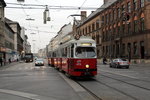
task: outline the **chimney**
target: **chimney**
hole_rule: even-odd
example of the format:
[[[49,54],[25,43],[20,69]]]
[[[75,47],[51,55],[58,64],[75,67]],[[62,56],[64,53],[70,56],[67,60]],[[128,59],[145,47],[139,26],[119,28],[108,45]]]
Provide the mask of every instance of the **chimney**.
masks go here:
[[[87,12],[85,11],[81,11],[81,20],[83,21],[87,16]]]
[[[91,11],[91,13],[94,13],[94,11]]]
[[[112,0],[104,0],[104,4],[108,3],[108,2]]]

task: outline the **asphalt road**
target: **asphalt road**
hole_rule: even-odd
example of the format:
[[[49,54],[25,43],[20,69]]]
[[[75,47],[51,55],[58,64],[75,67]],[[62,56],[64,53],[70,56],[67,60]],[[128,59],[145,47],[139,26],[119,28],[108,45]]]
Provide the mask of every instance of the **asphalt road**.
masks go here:
[[[11,64],[2,68],[0,68],[0,100],[95,100],[95,99],[90,93],[94,94],[102,100],[149,100],[150,96],[150,66],[147,64],[135,65],[131,65],[129,69],[123,69],[111,68],[107,65],[98,65],[98,74],[95,78],[87,79],[70,79],[67,77],[62,73],[56,70],[55,68],[47,66],[47,64],[44,65],[46,66],[34,66],[34,63],[28,63],[20,62],[22,63],[17,63]]]
[[[23,63],[17,63],[16,65],[10,66],[6,68],[1,68],[0,73],[0,100],[93,100],[93,99],[90,94],[89,94],[83,89],[70,79],[69,79],[61,73],[59,72],[55,69],[51,67],[47,66],[47,64],[44,65],[46,66],[34,66],[34,63],[27,63],[21,62]]]

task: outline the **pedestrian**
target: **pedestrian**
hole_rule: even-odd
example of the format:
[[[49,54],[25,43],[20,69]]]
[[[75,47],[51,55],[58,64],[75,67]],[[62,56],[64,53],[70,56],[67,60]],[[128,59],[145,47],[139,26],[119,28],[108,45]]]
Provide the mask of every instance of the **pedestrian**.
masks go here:
[[[0,56],[0,63],[2,67],[3,64],[3,60]]]
[[[107,60],[105,56],[103,59],[103,64],[107,64]]]
[[[9,58],[9,65],[11,62],[11,58]]]

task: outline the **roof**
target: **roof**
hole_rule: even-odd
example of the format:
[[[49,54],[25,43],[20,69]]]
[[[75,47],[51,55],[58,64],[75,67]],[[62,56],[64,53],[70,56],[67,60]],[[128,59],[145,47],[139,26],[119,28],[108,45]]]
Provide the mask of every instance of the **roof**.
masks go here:
[[[107,2],[100,7],[95,11],[88,16],[80,25],[79,23],[79,26],[85,23],[95,16],[101,12],[105,9],[107,8],[115,2],[119,0],[109,0],[111,1]]]

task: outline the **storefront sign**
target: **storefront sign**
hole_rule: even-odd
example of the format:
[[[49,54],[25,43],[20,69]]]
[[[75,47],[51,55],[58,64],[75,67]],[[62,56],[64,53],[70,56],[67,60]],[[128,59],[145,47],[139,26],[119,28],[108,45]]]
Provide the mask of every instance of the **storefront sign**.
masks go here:
[[[0,47],[0,52],[6,52],[6,48],[2,47]]]

